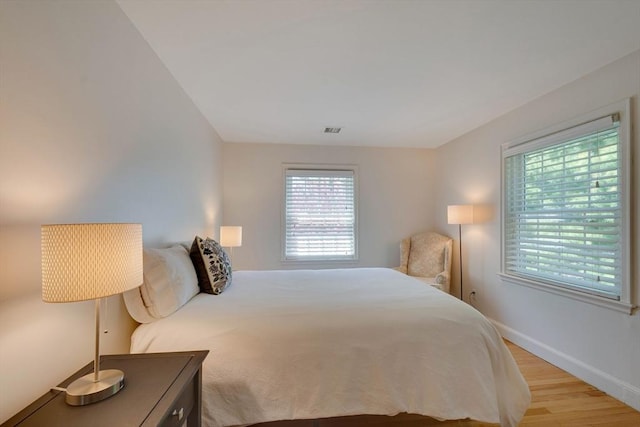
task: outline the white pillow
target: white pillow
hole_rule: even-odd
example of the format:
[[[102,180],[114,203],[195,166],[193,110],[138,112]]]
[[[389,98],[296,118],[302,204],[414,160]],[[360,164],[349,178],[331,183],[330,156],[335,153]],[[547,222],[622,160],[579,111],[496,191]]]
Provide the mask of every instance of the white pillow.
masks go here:
[[[144,304],[141,293],[141,286],[122,293],[127,310],[132,318],[139,323],[150,323],[156,320],[155,318],[150,315]]]
[[[148,323],[171,314],[181,307],[200,291],[196,274],[188,252],[183,246],[178,245],[165,249],[145,249],[143,254],[144,270],[144,281],[142,285],[125,293],[124,298],[128,311],[135,320],[141,323]]]

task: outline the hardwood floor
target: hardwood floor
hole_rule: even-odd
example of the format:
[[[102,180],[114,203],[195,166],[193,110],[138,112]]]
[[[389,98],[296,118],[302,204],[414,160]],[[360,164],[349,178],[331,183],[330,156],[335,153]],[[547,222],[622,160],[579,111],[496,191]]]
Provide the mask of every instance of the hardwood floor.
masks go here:
[[[522,349],[511,343],[506,342],[530,387],[532,394],[532,403],[520,425],[530,427],[556,426],[561,427],[590,427],[595,426],[636,427],[640,427],[640,412],[607,395],[603,392]],[[478,426],[483,426],[482,423],[470,423],[461,425]]]
[[[603,392],[507,341],[507,344],[530,387],[532,394],[532,403],[519,426],[524,427],[640,427],[640,413]],[[253,427],[348,427],[366,426],[385,427],[425,427],[429,426],[448,427],[456,426],[463,427],[499,427],[499,425],[466,420],[445,421],[440,422],[430,418],[411,414],[401,414],[395,417],[373,416],[339,417],[329,419],[292,421],[258,424]]]

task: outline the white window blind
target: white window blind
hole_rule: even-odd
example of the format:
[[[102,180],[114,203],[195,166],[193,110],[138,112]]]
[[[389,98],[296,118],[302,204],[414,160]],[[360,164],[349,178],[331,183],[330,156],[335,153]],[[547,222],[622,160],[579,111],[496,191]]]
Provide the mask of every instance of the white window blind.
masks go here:
[[[621,181],[622,173],[621,148],[618,115],[611,115],[509,148],[503,152],[504,162],[504,202],[503,206],[504,226],[503,266],[505,273],[543,281],[547,283],[614,299],[620,299],[622,282],[623,216]]]
[[[349,260],[356,259],[356,207],[355,174],[354,170],[328,170],[286,169],[285,176],[284,241],[284,259],[289,260]]]

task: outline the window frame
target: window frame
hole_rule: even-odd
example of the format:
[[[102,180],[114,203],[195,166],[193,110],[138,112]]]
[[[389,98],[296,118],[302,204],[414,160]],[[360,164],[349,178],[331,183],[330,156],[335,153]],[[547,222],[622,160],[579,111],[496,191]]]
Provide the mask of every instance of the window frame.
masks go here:
[[[356,263],[359,259],[358,242],[359,238],[358,227],[358,206],[359,202],[358,189],[358,166],[351,164],[325,164],[303,163],[282,163],[282,177],[281,218],[281,262],[285,264],[300,264],[309,266],[314,265],[325,266],[328,264],[338,264],[343,265]],[[287,237],[286,217],[287,179],[287,172],[290,170],[297,170],[327,172],[353,172],[354,200],[354,254],[350,257],[345,257],[325,256],[319,257],[315,256],[311,257],[287,257],[286,251]]]
[[[631,258],[631,179],[631,132],[630,99],[628,98],[548,128],[532,133],[503,144],[501,148],[501,266],[498,275],[506,283],[526,286],[628,314],[632,314],[635,307],[632,303]],[[551,280],[518,275],[507,272],[506,263],[506,190],[505,162],[507,158],[513,155],[515,151],[522,153],[532,152],[540,148],[540,140],[566,131],[570,129],[606,116],[619,114],[620,197],[621,227],[620,243],[621,249],[620,265],[621,269],[621,279],[619,299],[614,299],[597,293],[561,285]],[[567,142],[569,138],[556,143],[561,144]]]

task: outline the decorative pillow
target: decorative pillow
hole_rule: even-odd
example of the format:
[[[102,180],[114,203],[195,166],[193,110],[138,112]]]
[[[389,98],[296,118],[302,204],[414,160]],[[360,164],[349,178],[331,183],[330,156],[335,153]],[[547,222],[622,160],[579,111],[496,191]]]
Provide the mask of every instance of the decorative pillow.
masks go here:
[[[145,249],[143,254],[144,272],[144,281],[140,287],[125,292],[124,298],[128,311],[135,320],[141,323],[148,323],[171,314],[181,307],[199,292],[198,280],[187,250],[182,246],[177,245],[166,249]]]
[[[190,256],[198,278],[198,284],[202,292],[217,295],[221,293],[231,284],[232,278],[232,273],[231,264],[226,253],[217,241],[207,238],[206,240],[196,236],[191,247]]]

